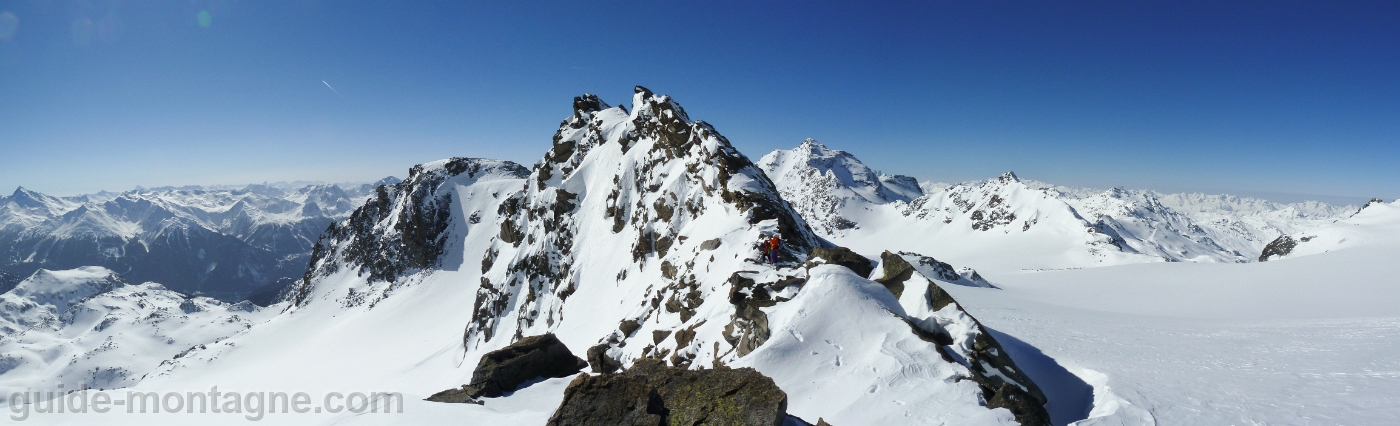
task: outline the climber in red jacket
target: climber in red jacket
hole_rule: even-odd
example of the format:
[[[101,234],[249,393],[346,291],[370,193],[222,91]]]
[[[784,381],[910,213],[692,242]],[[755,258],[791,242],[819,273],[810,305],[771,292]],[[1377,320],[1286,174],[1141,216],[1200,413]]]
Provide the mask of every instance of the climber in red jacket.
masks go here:
[[[778,255],[778,251],[781,246],[781,240],[776,234],[767,240],[764,244],[764,247],[770,264],[776,264]]]

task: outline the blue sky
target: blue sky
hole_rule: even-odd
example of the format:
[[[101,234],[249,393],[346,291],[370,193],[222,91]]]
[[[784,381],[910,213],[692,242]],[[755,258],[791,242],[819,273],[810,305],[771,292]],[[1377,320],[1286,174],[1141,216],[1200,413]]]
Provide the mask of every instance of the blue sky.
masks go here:
[[[814,138],[857,155],[875,169],[941,181],[990,178],[1010,169],[1027,178],[1067,185],[1234,193],[1290,201],[1307,198],[1341,201],[1400,195],[1400,2],[1043,2],[793,2],[515,1],[505,2],[203,1],[0,1],[0,188],[23,187],[58,195],[162,185],[227,184],[288,180],[367,181],[404,173],[410,165],[451,156],[501,158],[531,164],[543,154],[574,96],[590,91],[613,103],[628,101],[634,84],[674,96],[694,118],[709,121],[752,158]]]

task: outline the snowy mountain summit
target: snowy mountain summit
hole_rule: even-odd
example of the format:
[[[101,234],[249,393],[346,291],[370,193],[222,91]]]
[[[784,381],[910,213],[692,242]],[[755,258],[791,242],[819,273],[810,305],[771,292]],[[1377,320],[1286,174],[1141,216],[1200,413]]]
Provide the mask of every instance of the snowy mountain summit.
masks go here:
[[[658,360],[677,368],[751,367],[773,378],[787,395],[787,412],[803,419],[824,418],[840,424],[924,424],[957,421],[997,424],[1048,424],[1047,398],[992,337],[939,286],[991,287],[974,272],[908,252],[887,260],[871,278],[808,254],[834,246],[817,235],[769,177],[708,123],[692,119],[672,98],[637,87],[630,108],[609,105],[591,94],[574,99],[574,112],[561,123],[548,153],[530,169],[504,161],[458,158],[416,166],[402,183],[386,186],[347,219],[334,225],[315,246],[311,267],[294,291],[279,326],[255,327],[224,344],[195,351],[155,371],[146,384],[199,382],[199,371],[240,369],[267,363],[323,362],[284,353],[276,359],[239,355],[239,348],[264,345],[300,328],[288,324],[354,321],[359,316],[396,319],[395,329],[438,330],[397,348],[385,367],[429,372],[435,378],[410,385],[424,396],[462,384],[481,355],[526,337],[551,333],[586,360],[595,375],[622,370],[641,360]],[[868,185],[851,193],[887,201],[909,199],[868,173],[837,180]],[[774,235],[782,240],[776,265],[768,262],[762,243]],[[456,405],[459,415],[491,417],[470,405]],[[856,256],[856,269],[868,271],[873,261]]]

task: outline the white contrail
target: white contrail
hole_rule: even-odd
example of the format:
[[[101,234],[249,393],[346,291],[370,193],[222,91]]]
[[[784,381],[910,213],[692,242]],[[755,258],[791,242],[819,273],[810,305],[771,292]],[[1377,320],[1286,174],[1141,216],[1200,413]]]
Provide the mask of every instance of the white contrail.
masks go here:
[[[335,93],[338,95],[336,96],[340,96],[337,90],[335,89],[324,80],[322,80],[323,84],[324,84],[329,88]]]

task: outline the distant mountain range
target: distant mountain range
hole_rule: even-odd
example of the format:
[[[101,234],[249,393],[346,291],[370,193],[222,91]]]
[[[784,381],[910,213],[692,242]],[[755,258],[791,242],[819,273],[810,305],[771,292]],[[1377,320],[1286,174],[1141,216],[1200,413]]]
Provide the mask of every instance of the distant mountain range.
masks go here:
[[[785,199],[798,210],[821,236],[867,254],[888,248],[916,251],[982,269],[1060,269],[1148,262],[1248,262],[1256,260],[1264,246],[1275,238],[1347,217],[1358,208],[1354,206],[1333,206],[1318,202],[1286,204],[1226,195],[1166,194],[1144,190],[1071,188],[1022,179],[1010,172],[989,180],[950,184],[920,182],[907,176],[881,174],[864,165],[855,156],[809,139],[794,149],[774,151],[757,162],[774,181]]]
[[[398,182],[392,177],[373,184],[349,185],[321,184],[299,186],[248,185],[242,188],[189,186],[134,190],[122,193],[102,193],[71,197],[54,197],[18,187],[10,196],[0,197],[0,287],[18,282],[8,276],[26,277],[41,268],[57,270],[89,266],[103,266],[134,282],[160,282],[175,291],[233,302],[248,299],[268,304],[277,291],[304,273],[314,243],[331,223],[345,218],[373,194],[377,186]]]

